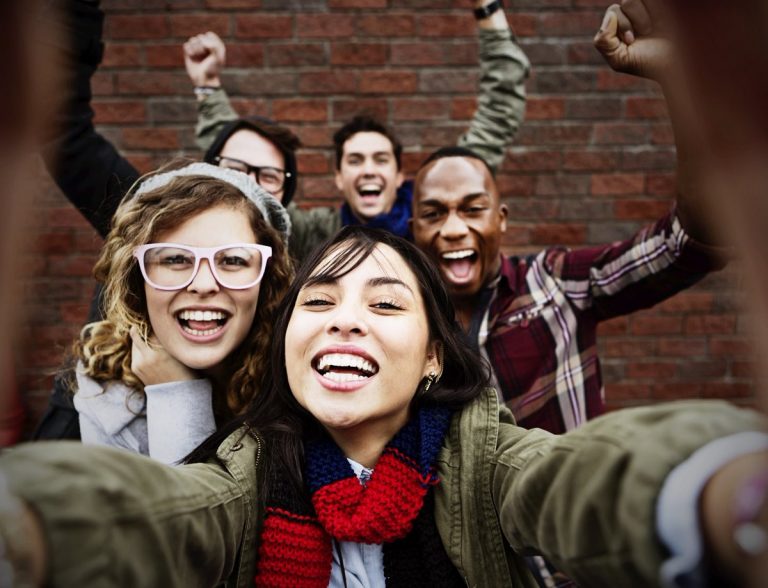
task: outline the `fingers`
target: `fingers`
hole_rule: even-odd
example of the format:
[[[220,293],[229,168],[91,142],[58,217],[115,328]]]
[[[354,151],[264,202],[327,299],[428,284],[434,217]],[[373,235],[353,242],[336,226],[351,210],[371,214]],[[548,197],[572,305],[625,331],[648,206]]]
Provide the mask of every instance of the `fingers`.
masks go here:
[[[622,0],[621,7],[621,11],[629,24],[633,36],[646,36],[651,34],[653,30],[653,21],[650,13],[643,0]]]
[[[205,57],[208,51],[203,43],[201,37],[204,35],[195,35],[197,36],[190,37],[188,41],[184,43],[183,47],[185,56],[195,60],[200,60]]]
[[[214,32],[210,31],[198,36],[202,45],[206,51],[215,56],[218,61],[223,65],[225,59],[226,49],[224,44],[220,37]]]
[[[612,54],[619,49],[621,42],[618,36],[618,29],[619,25],[618,16],[620,9],[617,5],[612,5],[607,9],[600,27],[593,40],[595,46],[602,55],[607,56]]]

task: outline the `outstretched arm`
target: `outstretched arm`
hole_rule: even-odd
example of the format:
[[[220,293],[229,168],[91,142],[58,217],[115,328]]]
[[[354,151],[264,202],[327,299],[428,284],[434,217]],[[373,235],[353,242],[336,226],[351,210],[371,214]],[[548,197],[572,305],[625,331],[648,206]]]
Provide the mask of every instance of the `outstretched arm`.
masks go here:
[[[226,124],[238,118],[238,114],[233,109],[226,93],[221,86],[220,73],[226,62],[226,48],[220,37],[211,31],[191,37],[183,46],[185,66],[190,79],[194,86],[198,102],[198,119],[196,127],[196,141],[201,150],[206,151]]]
[[[523,121],[525,109],[525,83],[530,65],[510,28],[503,10],[500,6],[491,15],[477,20],[480,39],[480,61],[481,73],[478,106],[469,129],[459,140],[458,144],[471,149],[483,157],[495,171],[501,163],[507,146],[513,139]],[[487,0],[473,0],[473,10],[491,6],[495,3]]]
[[[621,5],[613,4],[606,12],[601,26],[594,39],[595,46],[614,70],[657,81],[662,86],[667,103],[674,132],[677,152],[677,214],[686,232],[696,240],[706,243],[716,242],[707,225],[708,218],[705,210],[703,178],[705,155],[705,147],[697,138],[697,122],[692,115],[691,100],[687,85],[680,83],[679,53],[671,37],[672,23],[663,3],[656,0],[624,0]]]
[[[138,172],[106,139],[96,132],[93,123],[90,81],[102,58],[103,46],[101,40],[104,15],[98,6],[98,1],[74,0],[68,4],[66,29],[69,34],[65,46],[61,48],[62,66],[68,70],[70,80],[66,89],[68,94],[56,116],[52,134],[42,151],[46,167],[61,190],[103,237],[108,233],[112,217],[124,194],[139,176]]]

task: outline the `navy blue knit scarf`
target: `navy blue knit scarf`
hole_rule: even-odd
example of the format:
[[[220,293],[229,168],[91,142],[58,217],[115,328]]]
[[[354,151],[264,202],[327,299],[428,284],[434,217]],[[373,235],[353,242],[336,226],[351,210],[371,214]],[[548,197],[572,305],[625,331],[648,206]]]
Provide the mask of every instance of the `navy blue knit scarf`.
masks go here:
[[[389,213],[383,213],[377,216],[365,223],[361,222],[353,213],[349,204],[345,202],[341,209],[341,214],[342,226],[357,225],[364,224],[369,227],[383,229],[396,235],[407,239],[412,240],[408,222],[411,217],[412,189],[412,181],[405,181],[397,192],[397,197]]]

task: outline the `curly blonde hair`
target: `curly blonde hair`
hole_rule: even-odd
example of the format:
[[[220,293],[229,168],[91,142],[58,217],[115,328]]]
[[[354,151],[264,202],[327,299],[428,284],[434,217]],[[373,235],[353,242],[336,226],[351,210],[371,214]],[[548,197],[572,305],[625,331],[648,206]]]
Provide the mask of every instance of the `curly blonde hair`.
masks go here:
[[[136,196],[128,195],[120,205],[113,220],[113,224],[94,269],[94,277],[103,284],[103,315],[106,319],[85,326],[73,348],[74,356],[82,362],[85,374],[99,381],[120,380],[143,396],[143,384],[131,369],[131,329],[135,327],[145,340],[149,335],[150,328],[144,289],[144,281],[133,253],[134,247],[152,242],[159,233],[172,229],[199,213],[215,206],[225,205],[246,212],[258,242],[272,247],[272,256],[261,283],[258,303],[254,319],[246,339],[226,358],[223,373],[232,373],[225,390],[214,390],[214,409],[218,421],[240,413],[258,392],[263,377],[272,336],[274,314],[293,277],[293,267],[280,234],[266,222],[256,207],[237,188],[222,180],[202,175],[175,177],[166,185]]]

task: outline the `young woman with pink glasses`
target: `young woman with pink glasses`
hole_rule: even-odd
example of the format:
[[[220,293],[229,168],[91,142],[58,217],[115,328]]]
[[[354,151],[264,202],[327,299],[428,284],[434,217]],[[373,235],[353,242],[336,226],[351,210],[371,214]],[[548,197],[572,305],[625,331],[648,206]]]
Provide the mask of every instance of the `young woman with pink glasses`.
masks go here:
[[[93,273],[104,285],[105,320],[86,325],[74,347],[77,364],[72,382],[83,442],[121,447],[171,464],[179,461],[224,422],[242,411],[258,390],[272,333],[272,316],[293,274],[285,247],[290,228],[286,212],[278,202],[245,174],[196,162],[176,169],[158,172],[141,180],[121,204]]]

